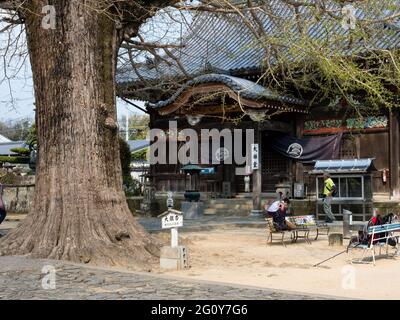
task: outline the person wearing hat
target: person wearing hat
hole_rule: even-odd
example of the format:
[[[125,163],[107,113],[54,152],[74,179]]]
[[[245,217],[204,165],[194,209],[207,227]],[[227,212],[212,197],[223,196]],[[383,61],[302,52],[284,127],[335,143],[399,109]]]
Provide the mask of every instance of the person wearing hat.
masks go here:
[[[323,177],[324,181],[323,198],[323,208],[325,215],[325,222],[330,223],[334,222],[336,220],[332,212],[331,203],[333,194],[336,189],[336,187],[328,172],[324,172]]]

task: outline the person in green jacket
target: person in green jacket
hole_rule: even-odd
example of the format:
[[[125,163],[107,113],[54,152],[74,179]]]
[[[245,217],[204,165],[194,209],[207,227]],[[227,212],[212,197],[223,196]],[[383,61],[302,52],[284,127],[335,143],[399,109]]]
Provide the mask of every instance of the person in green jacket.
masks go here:
[[[326,218],[325,217],[325,222],[330,223],[334,222],[336,220],[332,212],[331,205],[332,199],[332,195],[336,187],[333,181],[330,177],[329,173],[325,172],[323,176],[324,180],[323,201],[323,207]]]

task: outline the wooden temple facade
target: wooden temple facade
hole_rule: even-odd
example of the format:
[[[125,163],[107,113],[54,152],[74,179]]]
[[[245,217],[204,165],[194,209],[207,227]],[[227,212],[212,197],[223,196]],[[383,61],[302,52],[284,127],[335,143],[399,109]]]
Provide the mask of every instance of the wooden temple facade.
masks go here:
[[[189,84],[172,99],[149,105],[148,109],[151,116],[151,127],[161,129],[168,133],[170,121],[175,121],[179,130],[190,128],[195,130],[199,136],[202,129],[232,130],[237,129],[254,129],[254,142],[259,144],[259,169],[249,173],[250,181],[250,190],[259,208],[261,198],[276,196],[276,192],[282,184],[293,186],[294,182],[304,184],[309,197],[315,197],[316,191],[315,177],[311,173],[314,164],[305,164],[280,154],[270,146],[276,132],[296,137],[325,136],[342,132],[343,136],[340,142],[338,159],[352,159],[373,158],[372,187],[374,195],[395,199],[399,198],[399,133],[399,117],[397,112],[382,110],[381,114],[372,117],[360,118],[344,118],[341,108],[333,111],[318,107],[310,108],[305,101],[269,95],[266,89],[260,94],[258,85],[247,80],[240,83],[248,85],[247,89],[232,86],[237,78],[231,76],[211,74]],[[198,164],[206,168],[213,168],[212,173],[201,174],[199,189],[204,195],[210,197],[235,197],[245,193],[245,176],[236,174],[237,164],[225,164],[223,160],[218,164],[201,164],[200,155]],[[185,192],[185,174],[181,170],[182,164],[156,164],[151,167],[151,177],[158,192]],[[178,148],[187,143],[186,137],[178,142]],[[196,124],[190,123],[191,118],[198,119]],[[246,143],[243,136],[243,150]],[[221,139],[221,146],[225,145]]]
[[[205,197],[234,197],[242,195],[247,191],[252,194],[254,209],[261,210],[261,198],[266,197],[275,197],[277,189],[282,185],[304,184],[307,197],[313,197],[317,194],[315,178],[311,173],[314,163],[304,163],[283,155],[270,146],[276,132],[297,138],[308,137],[322,137],[342,133],[337,159],[354,159],[373,158],[374,167],[371,172],[373,196],[399,200],[400,194],[399,167],[400,163],[400,141],[399,114],[397,110],[382,109],[372,116],[361,117],[349,111],[349,107],[340,102],[333,106],[313,105],[308,101],[294,95],[288,96],[277,95],[258,83],[263,73],[261,64],[262,52],[245,49],[252,37],[248,30],[239,25],[210,13],[201,13],[193,22],[192,32],[184,39],[183,48],[176,49],[179,62],[170,59],[169,63],[160,62],[157,67],[141,64],[120,70],[118,78],[119,86],[119,95],[127,99],[148,100],[147,109],[151,119],[150,124],[151,128],[163,129],[168,137],[169,122],[176,121],[178,130],[190,128],[199,132],[203,129],[254,129],[254,143],[259,144],[259,168],[250,172],[250,190],[245,189],[245,176],[236,174],[237,164],[225,163],[199,165],[205,168],[213,168],[209,172],[201,175],[199,188]],[[185,175],[181,169],[184,164],[169,163],[151,165],[150,177],[158,192],[185,192]],[[173,82],[180,83],[172,93],[166,93],[159,87],[163,79],[169,85]],[[178,149],[188,141],[178,139]],[[269,23],[266,17],[264,29],[269,30]],[[224,53],[227,47],[236,54]],[[242,148],[248,147],[244,138]],[[400,48],[400,36],[397,40]]]

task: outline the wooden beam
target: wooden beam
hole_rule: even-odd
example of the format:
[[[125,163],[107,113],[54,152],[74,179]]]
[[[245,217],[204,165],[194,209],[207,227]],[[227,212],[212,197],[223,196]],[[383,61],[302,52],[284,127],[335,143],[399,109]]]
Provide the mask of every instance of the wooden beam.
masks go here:
[[[341,133],[339,132],[348,133],[363,133],[361,134],[376,133],[387,132],[390,130],[387,128],[374,128],[358,129],[360,128],[350,129],[342,127],[340,128],[324,128],[313,130],[305,130],[303,134],[308,136],[309,135],[317,135],[332,134]]]
[[[219,114],[222,118],[223,113],[225,115],[229,114],[242,112],[242,110],[238,107],[229,106],[225,106],[223,109],[220,103],[219,105],[211,105],[205,106],[203,105],[199,106],[195,106],[189,110],[184,109],[180,109],[179,111],[179,115],[197,115],[197,114],[218,116]]]
[[[166,106],[159,109],[160,115],[166,115],[176,111],[181,108],[188,104],[189,100],[193,95],[200,94],[207,95],[211,96],[215,94],[226,94],[240,104],[247,107],[257,108],[261,108],[263,105],[263,103],[243,98],[240,97],[237,93],[227,86],[223,84],[203,84],[195,87],[188,88],[179,95],[174,102]]]
[[[241,96],[240,93],[236,92],[226,85],[214,83],[215,84],[202,84],[192,87],[187,88],[176,97],[175,101],[163,107],[157,108],[157,112],[161,115],[167,115],[176,112],[182,108],[189,106],[196,107],[196,103],[189,103],[190,99],[195,95],[203,95],[207,98],[207,95],[211,97],[214,95],[221,95],[225,94],[239,104],[239,110],[244,112],[246,108],[272,110],[279,112],[285,112],[308,113],[308,111],[301,107],[297,107],[287,106],[277,101],[272,100],[268,102],[268,100],[264,101],[248,99]]]
[[[209,129],[218,128],[225,129],[223,128],[234,129],[257,129],[261,131],[275,131],[288,133],[292,130],[290,124],[283,122],[279,121],[269,120],[262,122],[258,123],[253,121],[241,121],[237,124],[232,122],[212,122],[208,121],[206,122],[202,120],[195,128]]]
[[[292,129],[291,125],[282,121],[268,120],[259,123],[252,121],[241,121],[237,124],[232,122],[213,121],[202,119],[199,124],[192,128],[197,129],[222,129],[226,128],[231,129],[254,129],[258,127],[260,131],[276,131],[286,133],[290,133]],[[172,118],[170,119],[155,119],[153,120],[151,128],[168,128],[168,121],[175,121],[177,120]],[[186,127],[191,127],[186,123],[185,121]],[[178,125],[179,128],[183,129],[184,128]]]
[[[279,121],[269,120],[267,120],[259,123],[259,127],[260,131],[275,131],[289,133],[292,131],[292,127],[290,123],[283,122]]]

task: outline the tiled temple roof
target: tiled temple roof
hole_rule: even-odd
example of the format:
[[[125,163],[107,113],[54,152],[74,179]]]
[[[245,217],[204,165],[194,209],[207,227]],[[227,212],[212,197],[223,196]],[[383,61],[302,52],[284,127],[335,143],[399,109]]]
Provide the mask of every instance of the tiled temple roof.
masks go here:
[[[145,80],[157,80],[170,78],[190,79],[202,74],[215,73],[236,75],[243,71],[256,70],[260,69],[266,50],[255,44],[255,36],[236,15],[218,14],[207,12],[202,12],[197,14],[190,28],[190,32],[185,36],[182,43],[184,47],[172,50],[173,54],[178,58],[185,71],[184,73],[170,56],[162,57],[170,63],[160,61],[155,65],[143,63],[136,68],[140,78],[129,64],[119,69],[117,79],[118,85],[138,84]],[[372,40],[366,43],[361,40],[354,40],[351,50],[343,46],[343,54],[348,55],[356,51],[361,54],[365,47],[391,49],[400,47],[400,22],[398,18],[395,23],[389,24],[384,22],[377,24],[377,28],[383,28],[384,32],[380,32],[371,38]],[[318,40],[328,40],[335,34],[344,35],[348,33],[339,22],[332,19],[332,22],[323,21],[311,26],[308,31],[311,39]],[[258,17],[262,23],[267,36],[276,37],[281,37],[284,31],[264,13],[258,12]],[[275,15],[286,18],[293,22],[294,13],[293,8],[277,0],[271,0],[270,5]],[[286,50],[281,52],[288,55],[290,59],[301,59],[307,57],[300,53],[296,57]],[[358,19],[372,18],[362,11],[360,8],[356,12]],[[301,6],[304,20],[312,14],[311,10]],[[340,10],[341,6],[333,1],[329,3],[329,8]],[[387,16],[391,15],[395,9],[387,10]],[[297,33],[294,29],[285,32]],[[248,20],[253,20],[249,14]],[[274,64],[273,57],[270,62]],[[400,5],[400,0],[395,0]]]
[[[259,101],[274,101],[283,103],[303,106],[307,106],[310,104],[306,101],[301,99],[295,98],[274,94],[271,90],[251,81],[231,76],[219,74],[208,74],[199,76],[188,82],[177,90],[175,94],[166,100],[155,103],[148,103],[147,106],[151,108],[162,108],[175,102],[179,96],[189,88],[197,85],[206,84],[223,84],[232,90],[242,98]]]

